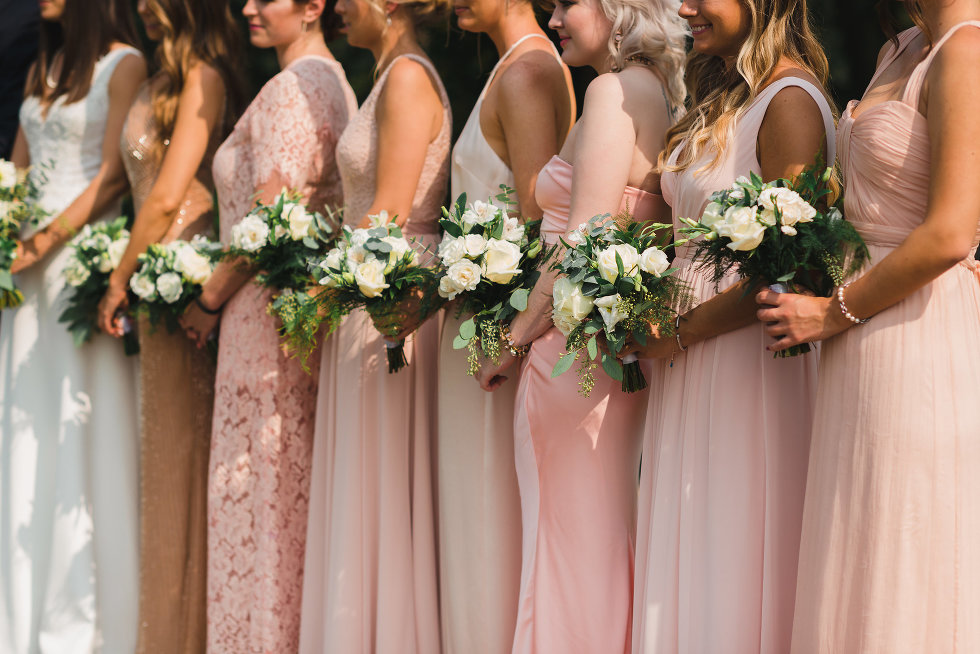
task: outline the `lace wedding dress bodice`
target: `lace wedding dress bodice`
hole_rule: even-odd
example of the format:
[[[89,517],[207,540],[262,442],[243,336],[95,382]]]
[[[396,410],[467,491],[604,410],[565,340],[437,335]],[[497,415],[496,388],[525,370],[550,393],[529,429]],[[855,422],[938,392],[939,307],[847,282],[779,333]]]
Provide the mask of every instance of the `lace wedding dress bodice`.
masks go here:
[[[83,192],[97,173],[102,163],[102,146],[105,134],[109,105],[108,85],[117,63],[126,55],[139,53],[134,47],[122,47],[110,51],[96,63],[89,93],[80,101],[67,104],[64,96],[59,97],[48,107],[43,106],[38,96],[26,97],[21,107],[19,117],[28,144],[33,176],[39,181],[40,193],[38,204],[51,215],[34,229],[41,229]]]

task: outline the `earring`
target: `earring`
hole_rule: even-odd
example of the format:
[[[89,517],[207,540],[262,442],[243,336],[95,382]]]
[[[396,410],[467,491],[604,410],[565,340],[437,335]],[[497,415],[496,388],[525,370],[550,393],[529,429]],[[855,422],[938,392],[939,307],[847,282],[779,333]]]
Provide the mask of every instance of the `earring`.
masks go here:
[[[301,32],[304,33],[307,31],[307,23],[304,19],[304,21],[301,21]]]
[[[386,27],[390,27],[392,23],[391,15],[387,13],[386,18]]]
[[[617,30],[614,37],[614,43],[617,50],[619,49],[623,36],[621,30]]]

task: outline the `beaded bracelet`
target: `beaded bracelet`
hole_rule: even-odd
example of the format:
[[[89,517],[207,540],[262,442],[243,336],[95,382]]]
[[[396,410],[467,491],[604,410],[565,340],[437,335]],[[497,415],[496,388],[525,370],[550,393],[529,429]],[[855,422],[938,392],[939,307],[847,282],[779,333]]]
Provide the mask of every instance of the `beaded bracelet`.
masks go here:
[[[838,287],[836,295],[837,295],[837,302],[842,313],[846,319],[855,324],[866,324],[871,318],[860,319],[850,313],[845,303],[844,296],[845,288],[851,284],[849,282]]]
[[[526,344],[519,346],[515,345],[508,324],[502,324],[500,328],[500,336],[502,344],[506,347],[510,354],[516,358],[520,358],[526,355],[530,348],[530,344]]]

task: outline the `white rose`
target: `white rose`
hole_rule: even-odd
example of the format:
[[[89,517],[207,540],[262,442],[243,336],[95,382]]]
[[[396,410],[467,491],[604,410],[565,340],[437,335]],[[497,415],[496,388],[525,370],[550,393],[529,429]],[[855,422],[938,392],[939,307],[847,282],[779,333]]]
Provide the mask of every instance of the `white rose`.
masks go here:
[[[816,214],[816,210],[797,193],[791,189],[783,188],[767,188],[760,193],[759,203],[768,212],[772,212],[772,221],[765,224],[775,225],[775,207],[779,209],[781,216],[781,224],[786,225],[794,225],[798,222],[811,222]]]
[[[9,161],[5,160],[0,160],[0,187],[7,189],[14,187],[18,181],[18,174],[16,165]]]
[[[290,235],[292,239],[298,241],[309,235],[311,226],[313,219],[313,214],[308,212],[303,205],[296,203],[285,203],[283,207],[282,216],[287,220],[289,227]]]
[[[82,286],[90,277],[90,272],[88,268],[82,264],[79,260],[72,258],[68,262],[64,270],[67,283],[74,287]]]
[[[438,249],[439,258],[445,266],[449,266],[455,263],[464,257],[466,253],[465,240],[462,236],[457,238],[448,236],[440,242]]]
[[[635,275],[638,266],[639,254],[633,246],[626,244],[616,244],[598,252],[597,263],[601,275],[607,282],[615,282],[619,275],[616,257],[618,253],[623,265],[624,274],[628,277]]]
[[[488,240],[481,235],[475,234],[468,234],[463,237],[466,255],[474,258],[479,256],[486,252],[488,245]]]
[[[457,294],[463,290],[456,286],[451,278],[447,275],[440,278],[438,292],[441,297],[451,300],[455,298]]]
[[[494,219],[497,213],[497,208],[493,205],[487,202],[475,201],[464,212],[461,218],[464,228],[467,229],[475,225],[483,225]]]
[[[725,219],[713,227],[719,236],[730,238],[732,242],[726,245],[731,249],[738,251],[746,251],[755,249],[762,241],[765,231],[765,226],[756,219],[756,209],[752,207],[731,207],[726,211]]]
[[[338,271],[340,270],[343,262],[343,254],[339,248],[332,248],[327,254],[321,264],[321,268],[328,269],[332,269]]]
[[[409,250],[410,246],[406,239],[393,236],[388,236],[381,239],[384,242],[390,245],[392,249],[389,255],[389,263],[393,264],[400,260]]]
[[[112,262],[107,255],[99,255],[93,258],[93,262],[101,273],[110,273],[113,269]]]
[[[700,222],[706,227],[711,228],[717,223],[723,219],[724,215],[722,205],[717,202],[710,202],[704,209]]]
[[[504,226],[503,239],[515,243],[520,243],[524,236],[525,231],[524,227],[517,218],[507,217],[505,220]]]
[[[500,284],[508,284],[513,277],[522,271],[518,267],[521,257],[520,247],[515,244],[507,241],[495,239],[490,239],[487,244],[486,253],[483,262],[484,276],[492,282]]]
[[[203,284],[207,282],[211,275],[212,269],[210,261],[190,246],[187,246],[179,249],[175,257],[174,268],[193,284]]]
[[[567,277],[561,276],[556,279],[553,288],[553,320],[556,326],[566,336],[590,314],[594,304],[594,299],[583,295],[581,285],[570,282]]]
[[[385,280],[384,274],[385,264],[379,260],[371,259],[359,265],[354,272],[354,280],[362,294],[367,297],[371,298],[380,296],[383,290],[389,287]]]
[[[639,266],[641,270],[659,277],[669,268],[670,264],[667,255],[663,251],[656,247],[650,247],[643,251],[639,259]]]
[[[471,291],[476,289],[481,279],[481,267],[466,258],[452,265],[447,271],[446,277],[450,278],[454,287],[459,289],[459,291]]]
[[[130,287],[136,295],[145,301],[152,301],[156,296],[156,288],[152,280],[148,276],[135,273],[130,277]]]
[[[123,256],[126,252],[126,248],[129,247],[129,236],[123,236],[125,237],[114,240],[107,251],[113,271],[114,270],[119,267],[119,262],[122,261]]]
[[[162,298],[166,303],[171,304],[177,301],[181,296],[183,289],[182,281],[180,275],[174,272],[168,272],[161,275],[156,282],[156,288]]]
[[[627,317],[627,313],[619,311],[618,306],[622,299],[618,292],[617,294],[596,299],[595,304],[605,325],[606,332],[611,335],[617,324]]]
[[[232,247],[249,252],[255,252],[267,244],[270,230],[267,224],[258,216],[253,214],[249,214],[238,223],[232,227],[231,234]]]

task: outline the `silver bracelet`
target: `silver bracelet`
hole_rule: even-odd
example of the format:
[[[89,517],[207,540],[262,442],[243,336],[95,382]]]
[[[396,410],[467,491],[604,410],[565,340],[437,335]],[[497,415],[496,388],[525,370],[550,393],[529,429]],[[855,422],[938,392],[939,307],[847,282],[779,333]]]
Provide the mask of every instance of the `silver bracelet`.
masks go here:
[[[681,318],[681,315],[678,313],[675,319],[675,338],[679,351],[685,352],[687,348],[682,344],[679,332],[679,326]]]
[[[836,295],[837,295],[837,302],[842,313],[846,319],[855,324],[864,324],[868,322],[870,318],[861,319],[853,315],[848,309],[845,303],[844,296],[845,288],[851,284],[849,282],[838,287]]]

